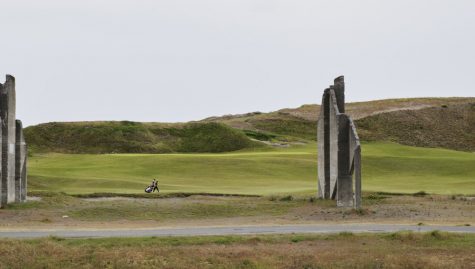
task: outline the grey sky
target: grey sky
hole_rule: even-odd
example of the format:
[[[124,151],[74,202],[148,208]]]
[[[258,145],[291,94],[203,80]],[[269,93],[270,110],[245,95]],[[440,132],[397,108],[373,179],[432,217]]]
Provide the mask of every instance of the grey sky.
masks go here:
[[[310,103],[319,103],[322,91],[336,75],[345,74],[347,81],[347,100],[354,101],[399,97],[439,96],[475,96],[474,78],[475,74],[475,1],[399,0],[394,1],[244,0],[68,0],[0,0],[0,79],[2,84],[7,72],[17,77],[18,115],[27,125],[51,121],[108,120],[161,121],[166,122],[196,120],[215,115],[256,111],[268,111]]]

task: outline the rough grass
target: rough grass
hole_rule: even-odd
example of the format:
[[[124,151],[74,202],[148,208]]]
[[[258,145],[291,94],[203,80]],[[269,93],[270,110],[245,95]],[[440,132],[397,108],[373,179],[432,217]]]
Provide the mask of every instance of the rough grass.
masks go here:
[[[359,134],[366,140],[381,141],[381,140],[392,141],[403,144],[408,145],[427,147],[439,147],[469,151],[475,151],[475,102],[473,103],[455,106],[449,106],[428,108],[415,111],[414,110],[396,111],[389,113],[385,113],[367,117],[357,121],[358,129]]]
[[[124,200],[97,202],[92,202],[85,205],[81,205],[68,211],[67,215],[76,219],[84,221],[105,221],[128,220],[130,221],[143,220],[166,221],[179,220],[186,222],[203,219],[210,220],[218,218],[265,216],[275,216],[285,214],[288,210],[304,203],[303,201],[297,201],[292,203],[288,203],[279,201],[271,201],[264,199],[247,199],[243,198],[229,199],[210,199],[206,197],[197,197],[193,199],[193,203],[185,201],[167,200],[158,201],[142,200],[130,201]]]
[[[248,138],[266,141],[275,140],[285,142],[305,139],[316,140],[316,122],[320,107],[316,105],[306,105],[295,109],[284,109],[269,113],[254,112],[241,115],[231,115],[209,118],[199,122],[180,124],[121,122],[97,122],[49,123],[25,128],[25,137],[33,152],[87,153],[160,153],[183,152],[226,152],[259,147],[263,147],[262,143],[255,142]],[[357,122],[361,140],[396,141],[402,144],[429,147],[440,147],[468,151],[475,151],[475,110],[474,106],[475,98],[413,98],[409,99],[396,99],[351,103],[346,104],[346,110]]]
[[[346,112],[356,121],[360,138],[366,141],[395,141],[402,144],[426,147],[441,147],[451,149],[467,151],[475,151],[475,98],[411,98],[407,99],[395,99],[350,103],[346,103]],[[305,105],[295,109],[283,109],[276,112],[266,113],[253,113],[241,115],[210,118],[204,121],[222,122],[236,128],[266,132],[312,140],[316,140],[316,123],[321,107],[317,105]]]
[[[144,123],[124,121],[120,122],[85,122],[63,123],[49,123],[25,128],[25,138],[33,152],[88,153],[158,153],[181,152],[226,152],[240,150],[246,148],[264,147],[261,143],[251,141],[243,132],[218,123],[198,123],[176,124]]]
[[[31,193],[42,199],[25,203],[8,204],[0,213],[0,227],[17,229],[34,227],[51,229],[67,227],[110,228],[150,227],[220,225],[254,225],[258,224],[275,225],[283,224],[346,223],[400,223],[428,225],[436,224],[449,225],[475,225],[475,202],[464,196],[420,195],[395,195],[375,193],[364,193],[362,210],[358,210],[335,207],[335,201],[318,199],[310,195],[271,195],[262,197],[194,195],[184,197],[179,194],[152,195],[144,199],[141,194],[124,196],[123,194],[112,196],[82,198],[61,193]]]
[[[436,232],[422,234],[410,233],[382,234],[356,234],[347,233],[328,235],[299,235],[229,236],[154,238],[65,239],[55,237],[31,240],[0,240],[0,267],[5,268],[212,268],[472,268],[475,264],[475,235],[467,234],[449,234]]]
[[[71,194],[82,194],[103,192],[116,193],[143,193],[144,188],[149,184],[152,178],[158,178],[161,192],[166,193],[180,192],[267,195],[283,193],[301,193],[316,194],[317,168],[316,162],[317,158],[315,143],[302,146],[262,151],[213,154],[125,154],[91,155],[46,154],[32,157],[29,162],[29,191],[41,191],[64,192]],[[441,149],[418,148],[390,143],[364,143],[363,148],[363,190],[368,191],[407,193],[415,193],[420,191],[443,194],[475,194],[475,171],[473,167],[475,160],[475,154]]]
[[[4,219],[0,219],[0,227],[7,227],[14,223],[20,223],[25,226],[32,225],[40,225],[47,222],[49,226],[67,224],[76,224],[80,220],[82,228],[87,222],[93,226],[99,222],[105,222],[111,225],[116,225],[122,221],[134,222],[139,221],[153,221],[155,225],[164,223],[187,224],[194,222],[204,221],[211,222],[228,218],[238,219],[244,217],[255,220],[285,216],[290,210],[311,204],[305,197],[289,200],[284,196],[273,199],[266,197],[193,195],[184,197],[171,194],[150,196],[146,199],[138,197],[125,197],[118,195],[112,197],[80,198],[62,193],[40,193],[40,201],[33,201],[26,203],[18,203],[10,204],[1,212]],[[329,207],[329,202],[318,200],[318,206]],[[314,201],[311,205],[317,205]],[[61,216],[68,216],[66,219]]]

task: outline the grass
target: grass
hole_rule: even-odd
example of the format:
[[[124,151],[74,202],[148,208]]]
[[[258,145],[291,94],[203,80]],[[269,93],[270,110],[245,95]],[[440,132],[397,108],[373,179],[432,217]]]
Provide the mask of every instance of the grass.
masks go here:
[[[133,220],[153,220],[157,221],[174,220],[184,220],[188,221],[197,219],[209,219],[218,218],[264,216],[275,216],[285,214],[289,210],[305,203],[301,201],[291,203],[267,201],[263,199],[232,199],[220,200],[203,198],[201,199],[195,199],[193,203],[178,203],[175,201],[136,201],[132,203],[128,201],[100,202],[88,203],[88,206],[79,206],[78,209],[71,209],[67,214],[71,217],[84,221],[98,221]]]
[[[25,137],[30,149],[35,152],[84,153],[126,153],[225,152],[262,147],[263,143],[257,143],[248,138],[271,142],[287,143],[291,141],[316,140],[316,123],[320,107],[316,105],[305,105],[294,109],[284,109],[269,113],[254,112],[241,115],[231,115],[209,118],[199,122],[181,123],[145,123],[125,121],[107,122],[79,122],[47,123],[25,128]],[[407,145],[430,147],[439,147],[465,151],[475,151],[475,98],[410,98],[408,99],[394,99],[352,103],[346,104],[346,111],[357,123],[360,139],[367,141],[392,141]]]
[[[216,154],[114,154],[98,155],[76,154],[52,154],[36,155],[29,160],[29,191],[64,192],[70,194],[86,194],[103,192],[112,193],[143,193],[145,186],[149,184],[152,178],[158,178],[161,192],[166,193],[182,192],[267,195],[278,194],[312,194],[316,193],[317,167],[316,144],[310,143],[306,145],[279,149],[266,149]],[[363,148],[363,190],[398,193],[414,193],[421,192],[443,194],[474,194],[475,186],[475,154],[441,149],[422,148],[406,146],[390,143],[364,143]]]
[[[262,147],[263,145],[250,140],[241,130],[237,130],[220,123],[167,123],[146,123],[121,121],[119,122],[80,122],[48,123],[29,127],[25,129],[25,139],[33,152],[87,153],[159,153],[182,152],[223,152],[234,151],[246,148]]]
[[[103,197],[98,194],[74,195],[52,192],[35,192],[31,195],[41,196],[39,200],[26,203],[11,203],[1,212],[0,227],[40,227],[49,228],[70,226],[103,228],[107,227],[130,227],[130,224],[146,227],[185,225],[223,225],[290,224],[347,222],[358,223],[378,223],[385,222],[427,225],[437,224],[466,225],[474,225],[475,216],[474,203],[459,195],[455,200],[447,195],[435,195],[415,196],[411,194],[399,195],[372,193],[364,193],[363,200],[364,209],[358,210],[335,207],[335,202],[331,200],[315,199],[315,196],[305,195],[273,195],[258,197],[252,196],[192,195],[181,193],[171,193],[156,195],[130,194],[118,194],[108,193]]]
[[[435,231],[421,234],[408,232],[389,234],[357,234],[347,233],[328,235],[310,235],[306,234],[284,235],[234,236],[182,237],[157,238],[153,237],[143,238],[72,239],[54,237],[30,240],[0,240],[0,267],[5,268],[174,268],[450,268],[470,268],[475,262],[475,235],[467,234],[448,234]]]
[[[358,131],[361,138],[368,141],[392,141],[407,145],[426,147],[439,147],[465,151],[475,151],[475,102],[467,104],[453,106],[438,107],[434,107],[417,110],[404,110],[370,116],[357,121]]]
[[[475,151],[475,98],[412,98],[379,100],[364,102],[346,103],[346,113],[356,121],[360,138],[365,141],[390,141],[408,145],[424,147],[439,147],[464,151]],[[320,110],[320,105],[306,105],[293,109],[284,109],[269,113],[251,113],[240,115],[208,118],[207,121],[221,122],[238,129],[268,132],[275,134],[310,140],[316,140],[316,123]]]

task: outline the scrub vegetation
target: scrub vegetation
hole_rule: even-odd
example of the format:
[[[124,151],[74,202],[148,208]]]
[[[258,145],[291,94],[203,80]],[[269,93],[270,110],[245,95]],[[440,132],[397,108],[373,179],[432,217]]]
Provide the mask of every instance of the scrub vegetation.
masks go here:
[[[255,112],[251,113],[208,118],[198,122],[186,123],[143,123],[123,121],[119,122],[92,122],[48,123],[29,127],[25,129],[26,140],[33,152],[79,153],[169,153],[224,152],[265,147],[265,143],[259,143],[254,140],[287,145],[293,142],[312,141],[316,140],[316,123],[320,109],[319,105],[305,105],[295,109],[285,109],[268,113]],[[352,103],[347,103],[346,112],[356,120],[360,137],[363,141],[390,141],[402,144],[425,147],[438,147],[466,151],[475,151],[475,98],[413,98],[411,99],[394,99]]]
[[[424,147],[438,147],[466,151],[475,151],[475,98],[405,98],[403,99],[392,99],[350,103],[346,103],[346,111],[356,122],[360,138],[365,141],[390,141],[408,145]],[[305,105],[294,109],[284,109],[269,113],[251,113],[239,115],[230,115],[205,119],[209,122],[221,122],[238,129],[268,132],[308,140],[316,140],[316,123],[320,110],[320,105]]]
[[[226,152],[249,148],[263,147],[263,144],[252,141],[240,130],[236,130],[220,123],[191,123],[179,124],[145,123],[123,121],[119,122],[81,122],[59,123],[48,123],[26,128],[24,132],[28,144],[33,152],[86,153],[98,154],[105,153],[159,153],[182,152]]]
[[[55,237],[30,240],[0,240],[0,267],[5,268],[212,268],[430,268],[472,268],[475,263],[475,234],[448,234],[434,231],[429,233],[419,234],[408,232],[388,234],[359,234],[345,233],[330,235],[310,235],[306,234],[284,235],[191,237],[149,238],[69,239]]]

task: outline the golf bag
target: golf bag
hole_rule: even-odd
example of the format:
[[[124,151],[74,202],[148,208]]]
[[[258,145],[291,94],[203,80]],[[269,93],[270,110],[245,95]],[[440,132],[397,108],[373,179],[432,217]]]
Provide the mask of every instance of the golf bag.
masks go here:
[[[145,192],[147,193],[151,193],[153,189],[153,187],[151,186],[147,186],[149,187],[145,188]]]

